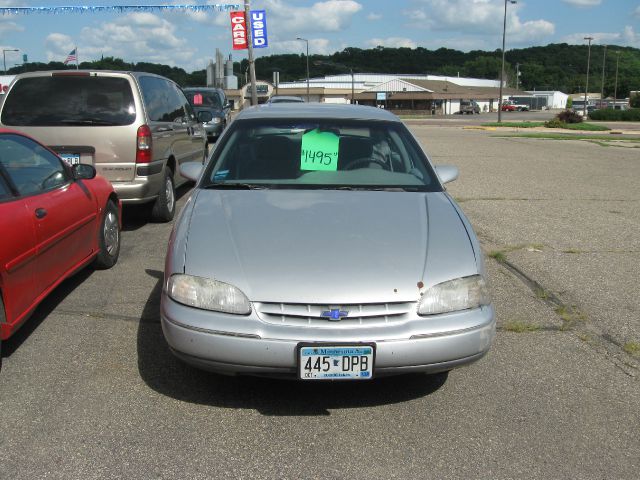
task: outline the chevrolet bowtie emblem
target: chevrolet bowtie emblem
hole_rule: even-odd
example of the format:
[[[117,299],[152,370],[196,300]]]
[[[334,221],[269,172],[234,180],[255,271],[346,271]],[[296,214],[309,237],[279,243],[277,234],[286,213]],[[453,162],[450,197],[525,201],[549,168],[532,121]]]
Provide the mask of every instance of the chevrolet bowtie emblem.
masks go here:
[[[344,318],[348,317],[349,311],[345,311],[338,308],[331,308],[330,310],[322,311],[321,315],[322,317],[332,321],[338,321]]]

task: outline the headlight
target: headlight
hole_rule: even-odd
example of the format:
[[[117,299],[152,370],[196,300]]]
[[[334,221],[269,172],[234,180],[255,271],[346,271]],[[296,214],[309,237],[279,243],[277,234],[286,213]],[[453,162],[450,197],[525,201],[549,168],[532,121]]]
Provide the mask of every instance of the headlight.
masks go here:
[[[221,118],[217,117],[214,117],[211,122],[215,124],[217,124],[221,122]]]
[[[251,306],[249,300],[239,289],[232,285],[211,279],[200,277],[181,274],[177,274],[170,277],[167,290],[170,297],[177,302],[193,307],[203,309],[242,315],[248,315],[251,311]]]
[[[425,291],[419,302],[418,309],[418,315],[431,315],[468,309],[476,308],[490,303],[490,298],[486,284],[483,278],[479,275],[474,275],[444,282],[434,286]]]

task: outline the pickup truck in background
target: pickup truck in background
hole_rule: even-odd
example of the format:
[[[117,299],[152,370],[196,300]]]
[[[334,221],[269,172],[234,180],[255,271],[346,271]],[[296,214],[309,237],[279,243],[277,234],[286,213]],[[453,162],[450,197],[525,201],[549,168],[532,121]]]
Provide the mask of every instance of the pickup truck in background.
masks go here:
[[[503,102],[502,109],[502,111],[529,111],[531,107],[527,104],[521,103],[517,103],[512,100],[508,100],[508,101]]]

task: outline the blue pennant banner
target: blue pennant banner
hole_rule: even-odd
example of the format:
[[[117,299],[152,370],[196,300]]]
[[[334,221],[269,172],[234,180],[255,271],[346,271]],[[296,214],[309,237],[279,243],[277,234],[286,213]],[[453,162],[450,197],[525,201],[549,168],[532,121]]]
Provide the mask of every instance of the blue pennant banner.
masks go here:
[[[59,6],[27,7],[0,7],[0,13],[3,15],[8,15],[38,13],[53,14],[75,13],[122,12],[132,11],[136,12],[182,10],[195,12],[224,11],[241,10],[240,4],[212,4],[210,5],[127,5],[103,6]]]

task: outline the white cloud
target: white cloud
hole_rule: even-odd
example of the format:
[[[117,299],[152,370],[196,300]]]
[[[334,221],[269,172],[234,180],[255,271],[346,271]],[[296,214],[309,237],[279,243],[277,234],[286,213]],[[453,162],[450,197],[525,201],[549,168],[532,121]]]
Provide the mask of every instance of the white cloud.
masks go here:
[[[593,37],[592,44],[609,45],[620,45],[640,48],[640,34],[635,32],[634,28],[631,26],[625,26],[622,32],[617,33],[605,32],[595,33],[591,32],[587,33],[578,33],[566,36],[562,40],[563,42],[571,44],[588,44],[584,37]]]
[[[394,37],[383,38],[375,38],[368,40],[365,44],[369,47],[374,47],[380,46],[394,48],[400,48],[404,47],[409,48],[416,48],[417,46],[416,42],[408,38]]]
[[[152,13],[132,13],[123,16],[112,22],[106,22],[97,27],[83,27],[75,39],[65,34],[55,33],[48,35],[46,42],[46,55],[50,61],[63,59],[74,45],[78,46],[79,61],[94,60],[103,55],[121,58],[127,61],[138,62],[142,61],[172,65],[176,65],[176,60],[187,68],[200,69],[204,68],[204,59],[196,59],[197,49],[184,38],[180,37],[174,24]]]
[[[362,9],[362,4],[352,0],[329,0],[317,2],[305,7],[294,7],[281,0],[265,0],[263,6],[267,11],[267,20],[268,28],[273,32],[279,32],[283,34],[292,34],[305,37],[314,32],[335,32],[343,30],[349,26],[354,15]]]
[[[381,19],[384,17],[380,14],[375,13],[371,12],[373,13],[369,13],[366,18],[371,21],[376,21]]]
[[[293,39],[294,40],[286,40],[270,42],[269,51],[264,53],[271,56],[274,52],[285,53],[306,54],[306,44],[305,42]],[[310,56],[315,54],[328,55],[334,53],[335,49],[331,47],[331,43],[328,39],[320,38],[309,38],[309,52]]]
[[[636,18],[640,18],[640,6],[638,6],[635,10],[633,14]]]
[[[600,4],[602,0],[561,0],[565,3],[576,6],[581,7],[591,7],[596,6]]]
[[[456,31],[468,35],[485,35],[502,36],[502,22],[497,20],[504,18],[504,3],[491,0],[421,0],[425,7],[421,9],[402,12],[408,17],[412,27],[420,27],[435,31],[439,30]],[[522,4],[508,5],[507,12],[507,34],[510,43],[528,43],[547,38],[555,33],[555,25],[545,19],[521,21],[519,14]]]

